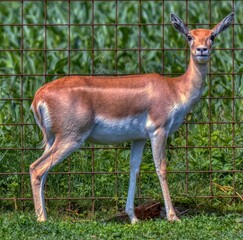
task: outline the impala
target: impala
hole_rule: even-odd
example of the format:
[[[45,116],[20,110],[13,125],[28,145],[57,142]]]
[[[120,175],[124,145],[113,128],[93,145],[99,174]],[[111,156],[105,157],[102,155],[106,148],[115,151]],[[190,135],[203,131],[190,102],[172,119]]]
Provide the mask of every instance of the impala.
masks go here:
[[[35,119],[42,131],[44,140],[45,148],[43,155],[30,166],[31,181],[36,215],[39,221],[45,221],[47,217],[45,206],[43,189],[48,171],[74,151],[80,148],[85,141],[102,144],[115,144],[127,141],[132,141],[130,161],[130,175],[128,196],[125,210],[133,224],[138,221],[134,213],[134,200],[136,184],[136,178],[139,171],[144,147],[147,139],[150,139],[155,167],[160,183],[163,195],[167,219],[171,221],[179,220],[174,210],[168,187],[166,173],[166,143],[168,135],[176,131],[182,123],[185,116],[199,100],[202,94],[214,38],[228,27],[233,20],[235,13],[231,13],[211,30],[203,29],[189,30],[181,19],[174,14],[171,14],[171,21],[175,29],[181,33],[187,40],[190,48],[190,61],[187,71],[181,76],[173,78],[165,77],[158,74],[148,74],[112,77],[104,76],[69,76],[51,82],[41,87],[36,93],[31,107],[34,113]]]

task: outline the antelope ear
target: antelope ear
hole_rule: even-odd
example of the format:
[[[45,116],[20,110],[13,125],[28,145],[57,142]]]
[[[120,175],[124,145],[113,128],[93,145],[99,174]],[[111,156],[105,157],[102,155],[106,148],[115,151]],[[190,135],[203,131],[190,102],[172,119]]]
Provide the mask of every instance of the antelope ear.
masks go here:
[[[234,12],[233,12],[227,16],[219,23],[212,29],[213,35],[216,36],[227,29],[233,21],[234,19]]]
[[[189,30],[186,26],[184,22],[177,16],[175,14],[171,13],[170,16],[172,25],[173,25],[176,30],[186,36],[188,35],[189,31]]]

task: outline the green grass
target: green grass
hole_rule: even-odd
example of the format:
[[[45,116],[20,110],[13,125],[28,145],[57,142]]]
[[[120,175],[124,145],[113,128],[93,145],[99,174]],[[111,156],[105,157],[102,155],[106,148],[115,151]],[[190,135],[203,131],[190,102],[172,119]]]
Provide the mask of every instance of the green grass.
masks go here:
[[[230,239],[235,240],[242,239],[243,235],[242,220],[239,215],[234,214],[218,216],[214,214],[210,215],[203,214],[190,217],[186,217],[182,218],[181,222],[171,223],[162,219],[142,221],[135,225],[104,220],[90,221],[85,221],[72,218],[64,219],[56,217],[44,223],[38,223],[32,215],[25,213],[15,212],[17,213],[1,213],[0,218],[0,235],[2,240],[12,239],[16,240],[29,239],[46,239],[86,239],[84,240],[93,239],[165,239],[185,239],[209,240],[213,239],[217,240],[222,239],[226,240]]]

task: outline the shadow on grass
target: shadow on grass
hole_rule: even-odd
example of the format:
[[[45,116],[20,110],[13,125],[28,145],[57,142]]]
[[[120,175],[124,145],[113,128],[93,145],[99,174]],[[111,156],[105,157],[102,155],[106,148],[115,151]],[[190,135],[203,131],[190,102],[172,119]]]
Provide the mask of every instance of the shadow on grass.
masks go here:
[[[178,204],[174,203],[174,208],[177,215],[180,219],[187,218],[192,218],[196,216],[201,214],[209,216],[214,215],[219,216],[223,216],[227,214],[237,214],[237,213],[242,215],[240,222],[243,222],[243,206],[240,203],[234,206],[215,207],[208,204],[199,206],[195,204],[178,203]],[[140,221],[145,221],[151,219],[162,219],[166,220],[166,213],[165,209],[160,202],[151,202],[140,205],[135,208],[135,213],[137,217]],[[129,217],[124,211],[120,211],[114,216],[108,218],[104,221],[110,222],[129,223]]]

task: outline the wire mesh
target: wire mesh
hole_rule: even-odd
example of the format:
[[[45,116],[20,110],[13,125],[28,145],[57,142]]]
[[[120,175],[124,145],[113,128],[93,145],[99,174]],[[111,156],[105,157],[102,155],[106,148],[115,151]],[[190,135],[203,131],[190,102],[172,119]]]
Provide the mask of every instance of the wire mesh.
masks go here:
[[[1,196],[2,206],[27,207],[32,201],[28,166],[41,155],[42,151],[38,144],[41,136],[29,108],[35,92],[40,86],[61,76],[84,75],[115,75],[138,74],[157,71],[163,75],[176,76],[185,72],[189,58],[189,52],[185,42],[174,32],[169,21],[169,13],[174,12],[184,20],[190,28],[199,27],[212,28],[230,12],[235,10],[236,16],[242,14],[242,2],[233,0],[223,1],[106,1],[25,1],[0,1],[0,30],[3,35],[0,47],[0,75],[2,92],[0,98],[1,115],[0,174]],[[230,203],[242,198],[242,165],[243,149],[241,129],[243,123],[242,116],[243,85],[242,80],[243,69],[241,56],[243,48],[241,46],[242,24],[237,16],[230,30],[215,43],[214,55],[210,63],[204,95],[199,105],[186,118],[181,128],[168,141],[168,158],[171,163],[168,170],[174,200],[179,201],[186,198],[195,199],[208,199],[215,201],[228,198]],[[85,202],[92,213],[106,206],[114,205],[116,210],[125,203],[129,172],[129,143],[116,146],[102,146],[86,144],[81,150],[71,155],[66,161],[55,168],[49,175],[46,186],[46,195],[47,205],[59,200],[65,202],[70,210]],[[159,184],[152,165],[150,148],[148,144],[138,181],[136,199],[140,201],[160,197]]]

